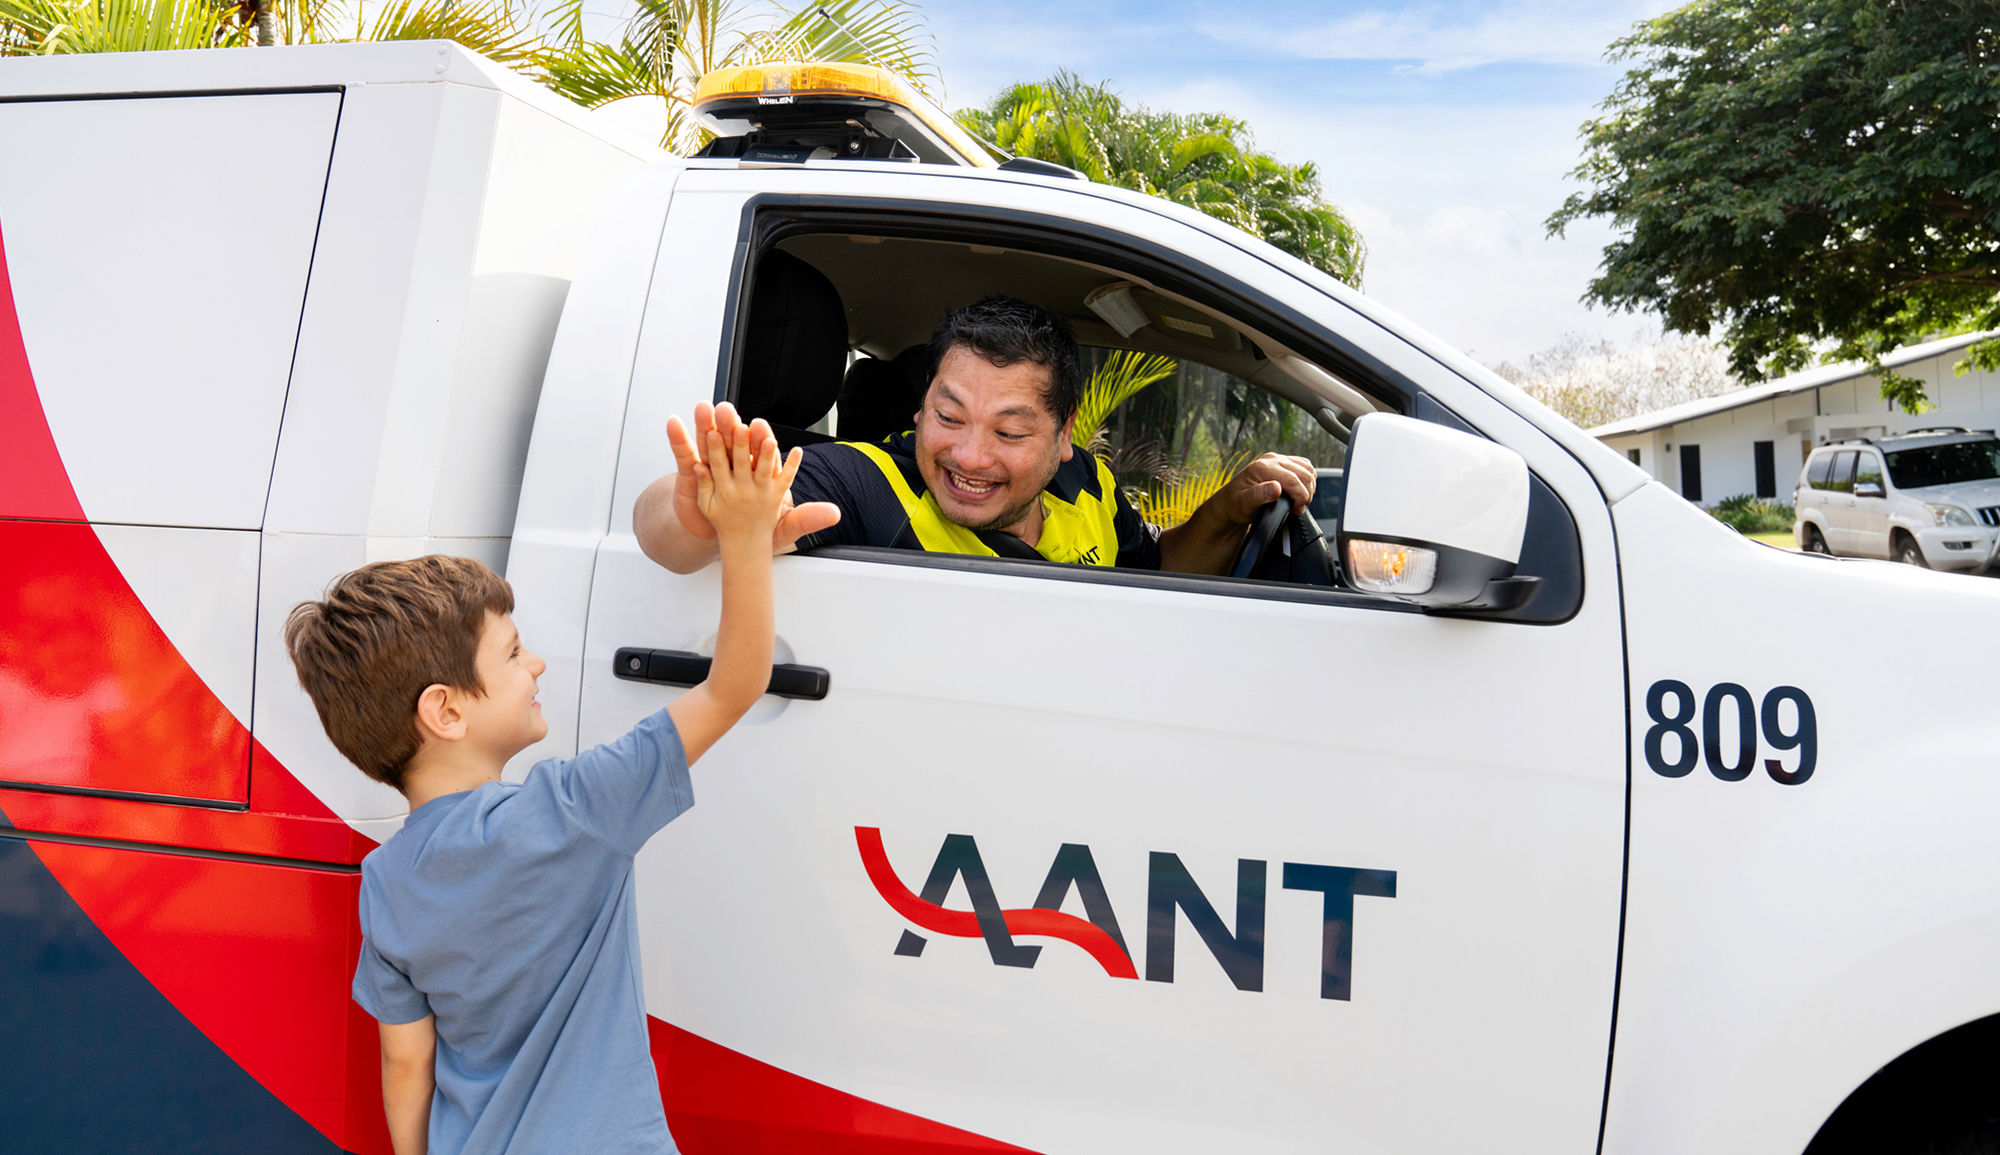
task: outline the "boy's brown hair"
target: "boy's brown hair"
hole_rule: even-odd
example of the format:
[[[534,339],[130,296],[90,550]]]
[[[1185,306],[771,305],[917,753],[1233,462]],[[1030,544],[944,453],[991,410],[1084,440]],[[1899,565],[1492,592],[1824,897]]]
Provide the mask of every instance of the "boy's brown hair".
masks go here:
[[[483,696],[475,660],[488,613],[511,614],[514,599],[508,583],[478,560],[433,555],[411,560],[373,563],[339,577],[328,588],[322,601],[298,603],[287,618],[284,639],[299,676],[334,746],[368,776],[402,791],[408,763],[420,747],[415,704],[427,686],[442,684]]]

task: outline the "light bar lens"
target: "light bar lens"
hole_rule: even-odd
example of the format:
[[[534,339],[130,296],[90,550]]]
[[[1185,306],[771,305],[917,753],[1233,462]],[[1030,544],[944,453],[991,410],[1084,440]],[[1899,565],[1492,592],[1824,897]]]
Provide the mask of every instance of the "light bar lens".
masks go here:
[[[1364,539],[1350,539],[1347,544],[1347,576],[1355,587],[1368,593],[1411,595],[1420,595],[1430,591],[1436,580],[1437,554],[1433,549]]]

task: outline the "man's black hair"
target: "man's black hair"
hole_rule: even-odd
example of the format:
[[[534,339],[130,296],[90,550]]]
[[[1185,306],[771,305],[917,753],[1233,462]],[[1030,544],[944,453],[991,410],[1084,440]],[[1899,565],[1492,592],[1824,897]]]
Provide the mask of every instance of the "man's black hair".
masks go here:
[[[1077,411],[1082,399],[1084,379],[1077,342],[1069,323],[1059,314],[1014,297],[991,294],[976,303],[948,313],[935,330],[929,344],[929,380],[934,380],[944,356],[954,347],[964,347],[997,367],[1003,368],[1026,362],[1050,370],[1040,398],[1060,427]]]

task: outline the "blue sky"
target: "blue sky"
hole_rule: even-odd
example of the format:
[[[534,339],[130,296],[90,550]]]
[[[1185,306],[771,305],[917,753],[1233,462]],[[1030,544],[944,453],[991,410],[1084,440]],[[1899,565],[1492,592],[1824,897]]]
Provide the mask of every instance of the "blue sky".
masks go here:
[[[1572,230],[1566,240],[1546,240],[1541,224],[1575,186],[1566,179],[1579,157],[1577,131],[1623,70],[1602,60],[1604,48],[1640,20],[1674,6],[1660,0],[1527,0],[1395,5],[1287,0],[1255,4],[1192,0],[1012,0],[1005,4],[931,0],[923,6],[934,30],[951,108],[983,103],[1008,82],[1045,78],[1061,67],[1110,84],[1128,100],[1173,111],[1223,111],[1250,121],[1261,146],[1288,160],[1318,163],[1327,196],[1357,219],[1370,247],[1365,290],[1425,328],[1485,361],[1524,357],[1572,330],[1624,340],[1646,321],[1588,310],[1578,302],[1610,233],[1597,222]]]

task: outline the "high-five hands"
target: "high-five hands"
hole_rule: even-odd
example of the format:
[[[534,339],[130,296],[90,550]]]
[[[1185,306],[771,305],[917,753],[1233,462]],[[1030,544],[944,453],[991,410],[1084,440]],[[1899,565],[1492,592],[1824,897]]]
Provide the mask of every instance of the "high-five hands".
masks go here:
[[[772,430],[762,418],[744,424],[733,405],[726,402],[713,406],[705,402],[696,404],[692,432],[677,415],[669,419],[666,429],[677,467],[673,488],[673,509],[680,526],[693,537],[714,541],[718,535],[703,503],[699,481],[700,470],[708,467],[697,444],[705,446],[713,433],[732,459],[740,446],[753,464],[761,462],[768,446],[775,461],[776,443]],[[839,507],[829,502],[815,502],[795,507],[789,489],[800,454],[796,448],[783,473],[784,482],[771,535],[773,553],[792,552],[799,538],[837,524],[840,517]]]
[[[788,502],[788,490],[804,455],[796,446],[782,462],[775,438],[762,438],[761,449],[753,454],[751,430],[738,424],[728,440],[718,428],[707,431],[703,458],[693,464],[697,508],[710,527],[725,543],[740,539],[760,542],[772,534]]]

